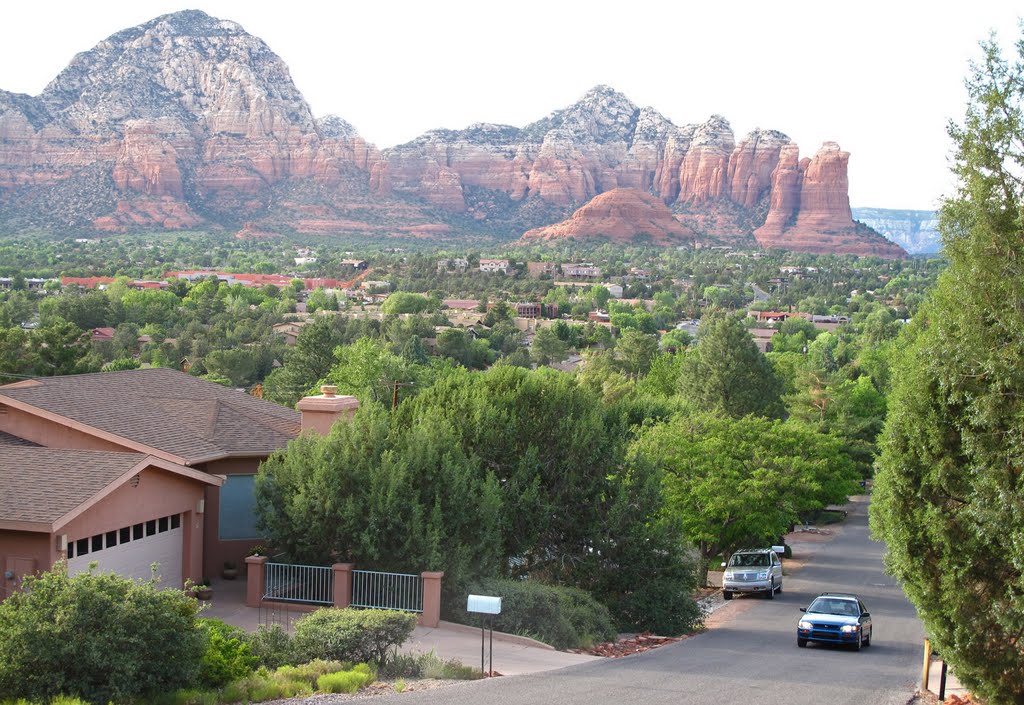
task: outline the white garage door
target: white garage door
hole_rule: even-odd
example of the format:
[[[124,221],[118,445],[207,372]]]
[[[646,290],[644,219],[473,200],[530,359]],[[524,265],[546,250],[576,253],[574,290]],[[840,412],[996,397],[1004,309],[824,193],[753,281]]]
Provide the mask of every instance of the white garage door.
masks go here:
[[[148,580],[152,577],[152,564],[157,563],[158,586],[181,588],[183,537],[180,515],[174,515],[100,534],[70,541],[68,548],[69,557],[68,561],[69,575],[86,571],[92,562],[98,563],[98,572],[113,572],[127,577]]]

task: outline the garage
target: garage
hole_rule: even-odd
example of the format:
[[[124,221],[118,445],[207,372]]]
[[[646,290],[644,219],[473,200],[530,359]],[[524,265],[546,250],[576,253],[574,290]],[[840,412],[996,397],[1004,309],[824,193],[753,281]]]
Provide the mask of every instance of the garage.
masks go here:
[[[153,575],[152,565],[157,564],[157,584],[161,587],[178,588],[182,587],[184,534],[180,514],[174,514],[91,536],[79,538],[69,537],[67,550],[69,574],[75,574],[87,571],[92,563],[96,563],[98,571],[116,573],[126,577],[148,581]]]

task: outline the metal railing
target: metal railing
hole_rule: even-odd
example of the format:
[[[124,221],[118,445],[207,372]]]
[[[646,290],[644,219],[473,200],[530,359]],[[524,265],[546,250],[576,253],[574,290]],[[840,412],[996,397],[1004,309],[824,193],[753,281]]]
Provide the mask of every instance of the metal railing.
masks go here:
[[[333,570],[329,567],[274,563],[267,562],[265,566],[264,592],[263,599],[274,601],[294,602],[333,605]]]
[[[359,570],[352,570],[352,594],[351,605],[355,607],[385,609],[423,613],[423,580],[420,575],[391,573]]]

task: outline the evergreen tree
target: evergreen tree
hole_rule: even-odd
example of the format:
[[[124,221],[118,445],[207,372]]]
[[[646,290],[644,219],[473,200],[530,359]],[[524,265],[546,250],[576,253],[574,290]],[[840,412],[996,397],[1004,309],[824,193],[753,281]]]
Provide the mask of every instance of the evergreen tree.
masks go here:
[[[887,565],[919,612],[929,635],[962,682],[991,705],[1024,703],[1024,657],[1020,646],[1024,623],[1024,439],[1024,237],[1024,185],[1020,169],[1024,159],[1024,40],[1017,41],[1015,60],[1007,61],[993,40],[982,44],[986,54],[967,80],[970,99],[964,124],[949,129],[956,144],[957,193],[944,203],[939,220],[950,267],[940,278],[930,303],[918,313],[902,341],[905,352],[896,367],[871,513],[872,532],[888,544]]]

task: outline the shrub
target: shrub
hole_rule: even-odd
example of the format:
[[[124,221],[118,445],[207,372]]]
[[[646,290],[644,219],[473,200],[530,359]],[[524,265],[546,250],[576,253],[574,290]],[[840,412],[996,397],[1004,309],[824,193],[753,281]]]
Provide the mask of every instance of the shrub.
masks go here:
[[[298,663],[292,637],[277,624],[270,627],[260,626],[256,632],[245,634],[244,638],[253,656],[256,660],[256,665],[271,669],[276,669],[282,666]]]
[[[300,659],[326,658],[340,661],[386,663],[389,657],[411,635],[417,619],[413,614],[384,610],[364,610],[325,608],[305,616],[296,623],[294,641],[296,652]]]
[[[175,690],[195,683],[206,640],[196,625],[197,603],[179,590],[157,590],[152,583],[132,581],[112,574],[82,574],[70,577],[62,564],[52,571],[25,579],[25,591],[12,595],[0,604],[0,692],[9,697],[46,701],[63,694],[93,703],[124,702]]]
[[[202,658],[198,682],[205,688],[216,688],[249,675],[257,663],[257,659],[252,653],[243,630],[216,619],[201,619],[199,624],[207,639],[207,646]]]
[[[317,680],[317,690],[328,693],[354,693],[374,681],[374,675],[365,664],[360,664],[351,670],[322,675]]]
[[[502,596],[502,613],[494,618],[494,629],[533,637],[560,649],[582,647],[615,638],[616,631],[608,610],[585,591],[574,588],[551,586],[531,581],[521,581],[495,578],[481,581],[472,586],[472,593]],[[478,623],[478,617],[468,615],[461,606],[451,611],[457,620],[469,624]]]

